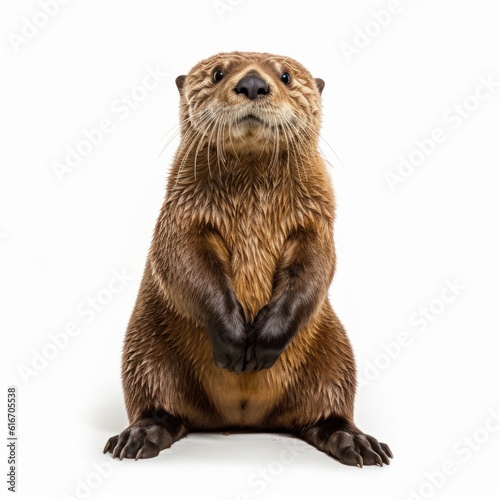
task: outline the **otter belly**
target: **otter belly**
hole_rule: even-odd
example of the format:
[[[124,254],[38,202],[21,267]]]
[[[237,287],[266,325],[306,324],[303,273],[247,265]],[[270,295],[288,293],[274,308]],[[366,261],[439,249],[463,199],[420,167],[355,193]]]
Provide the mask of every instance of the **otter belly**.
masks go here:
[[[214,406],[222,421],[217,423],[222,427],[226,426],[233,427],[259,427],[276,404],[281,399],[282,391],[271,373],[275,369],[238,374],[229,372],[214,365],[203,381],[204,388],[211,402]],[[214,422],[207,422],[206,427],[214,427]]]

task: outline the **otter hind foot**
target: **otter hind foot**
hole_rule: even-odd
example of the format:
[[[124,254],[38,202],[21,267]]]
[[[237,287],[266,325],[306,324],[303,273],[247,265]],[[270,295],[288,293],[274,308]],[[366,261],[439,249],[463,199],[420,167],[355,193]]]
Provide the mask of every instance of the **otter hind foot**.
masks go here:
[[[170,447],[173,443],[182,437],[187,433],[187,426],[175,417],[161,410],[154,410],[145,414],[134,422],[118,435],[111,437],[107,442],[102,453],[112,453],[113,458],[131,458],[136,460],[156,457],[163,450]]]
[[[361,467],[364,465],[377,465],[381,467],[384,465],[389,465],[393,455],[388,445],[380,442],[372,436],[363,433],[352,424],[345,420],[340,418],[332,418],[303,429],[298,435],[307,442],[341,462],[342,464]]]

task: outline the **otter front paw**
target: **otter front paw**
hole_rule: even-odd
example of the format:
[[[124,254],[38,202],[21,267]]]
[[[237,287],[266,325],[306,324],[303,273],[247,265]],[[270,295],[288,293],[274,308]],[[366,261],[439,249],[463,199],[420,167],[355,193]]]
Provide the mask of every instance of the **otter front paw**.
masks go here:
[[[286,347],[298,328],[283,311],[279,306],[269,304],[259,311],[251,327],[245,358],[245,371],[256,371],[272,367]]]
[[[271,343],[271,345],[265,343],[261,340],[254,341],[247,347],[245,357],[245,364],[244,371],[257,371],[270,368],[273,366],[283,351],[282,347],[274,347]]]
[[[224,368],[230,371],[238,373],[243,372],[245,361],[245,356],[248,334],[248,325],[246,324],[242,308],[240,304],[236,303],[230,311],[216,316],[207,324],[208,333],[211,340],[215,364],[220,368]]]
[[[220,337],[212,340],[214,360],[216,365],[220,368],[223,368],[233,372],[239,373],[243,371],[245,360],[245,349],[246,345],[245,341],[239,342],[234,339],[228,338],[222,338]]]

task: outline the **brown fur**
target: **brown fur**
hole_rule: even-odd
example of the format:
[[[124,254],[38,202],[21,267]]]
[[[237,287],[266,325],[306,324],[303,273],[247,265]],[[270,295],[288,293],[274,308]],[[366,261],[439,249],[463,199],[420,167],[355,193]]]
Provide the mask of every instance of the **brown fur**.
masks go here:
[[[327,293],[336,266],[333,240],[334,198],[328,173],[318,150],[323,81],[315,81],[307,70],[294,60],[268,54],[238,52],[216,55],[197,64],[186,77],[177,80],[181,96],[181,141],[169,177],[166,197],[157,223],[138,298],[128,327],[123,354],[123,382],[127,411],[132,424],[152,409],[162,410],[184,422],[177,438],[189,429],[203,430],[228,428],[281,429],[296,432],[333,417],[352,424],[355,387],[355,367],[352,351],[344,329],[329,304]],[[224,289],[240,303],[245,320],[250,326],[260,311],[289,292],[296,276],[301,276],[304,298],[296,297],[300,310],[298,330],[270,369],[235,373],[215,365],[211,340],[206,331],[203,304]],[[238,81],[246,74],[258,74],[269,83],[269,95],[264,99],[249,100],[233,91]],[[212,77],[215,68],[224,71],[223,81],[215,84]],[[291,83],[285,86],[279,79],[284,70],[291,74]],[[241,121],[247,114],[255,114],[262,122]]]

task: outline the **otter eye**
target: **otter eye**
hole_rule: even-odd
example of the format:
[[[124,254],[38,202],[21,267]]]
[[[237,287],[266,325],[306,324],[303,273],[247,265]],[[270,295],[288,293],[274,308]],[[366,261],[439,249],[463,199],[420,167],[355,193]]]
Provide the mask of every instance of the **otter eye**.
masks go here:
[[[222,80],[224,76],[224,72],[222,70],[218,69],[214,71],[213,78],[214,82],[219,82]]]
[[[284,72],[281,76],[280,78],[282,82],[286,85],[289,85],[291,81],[291,78],[289,74],[290,73]]]

